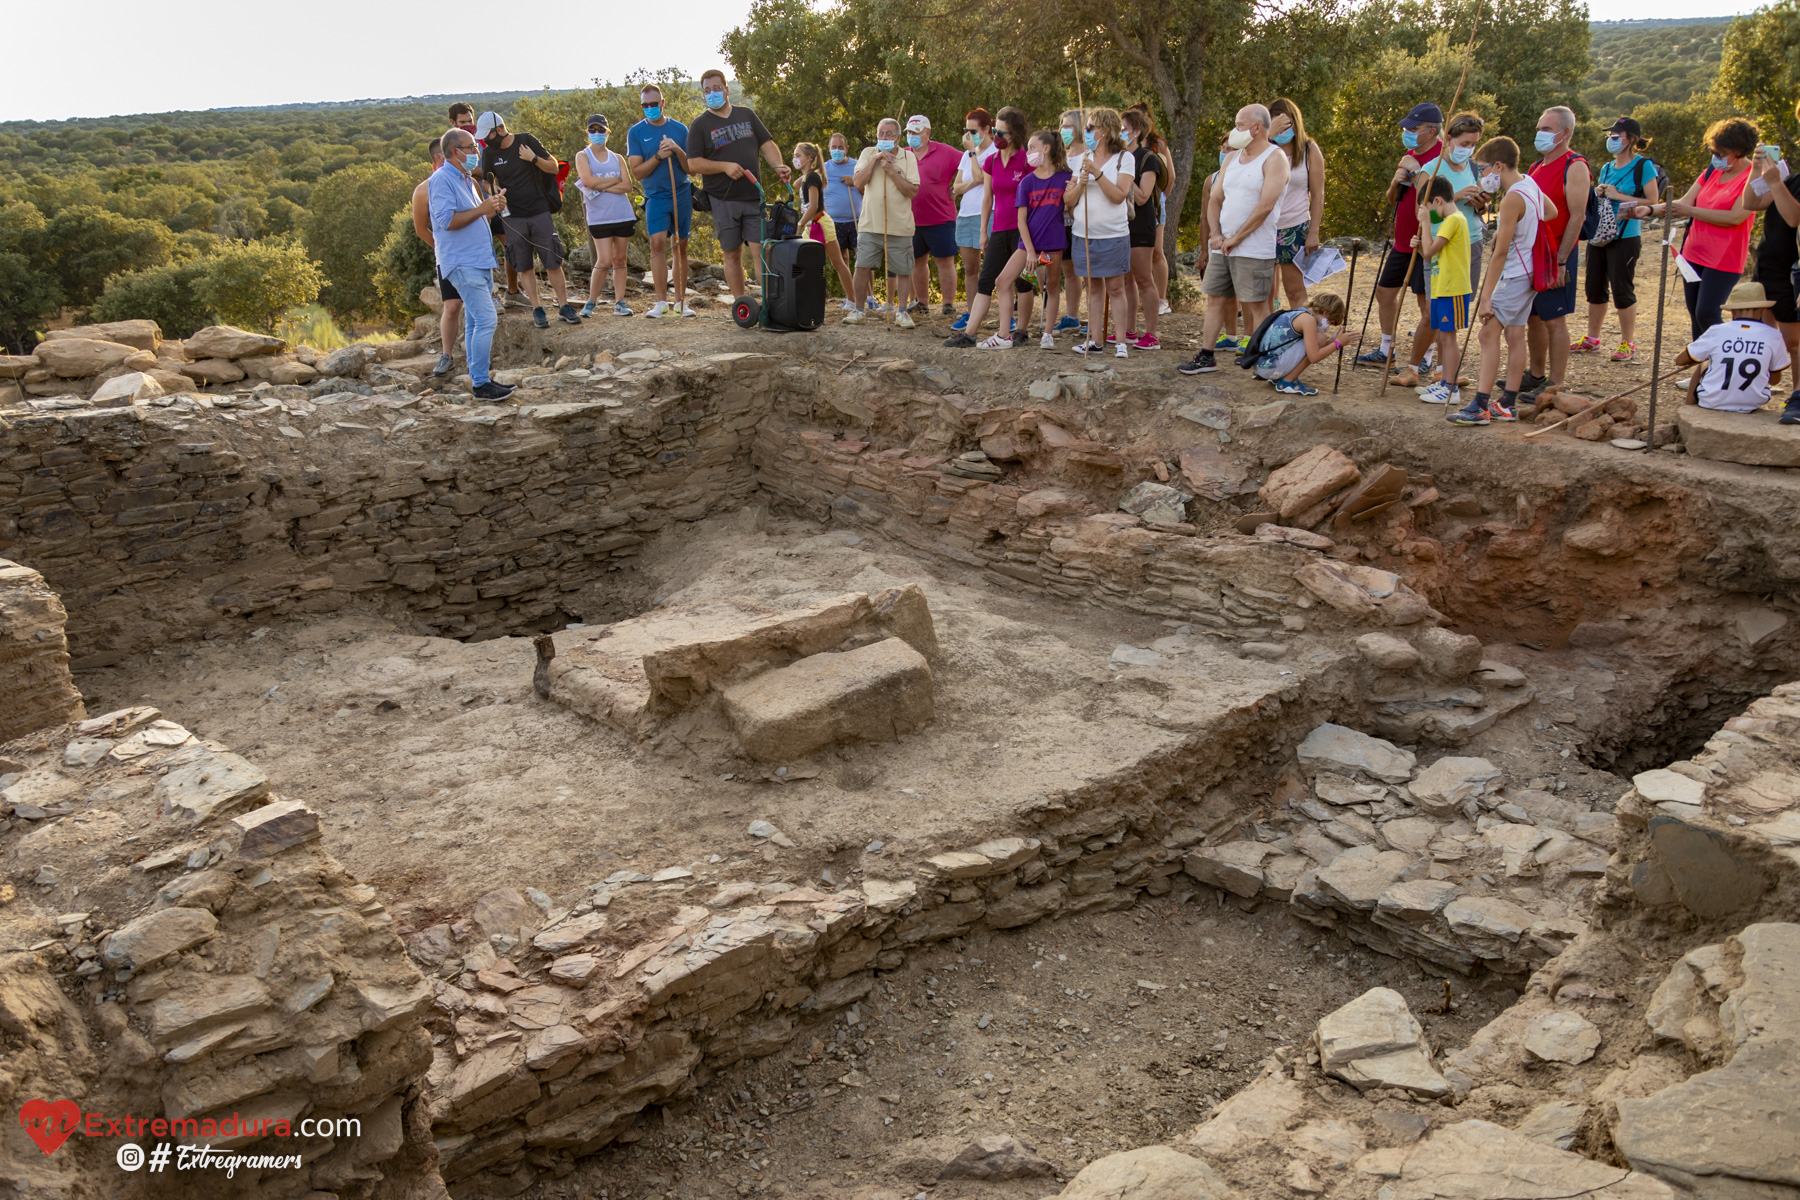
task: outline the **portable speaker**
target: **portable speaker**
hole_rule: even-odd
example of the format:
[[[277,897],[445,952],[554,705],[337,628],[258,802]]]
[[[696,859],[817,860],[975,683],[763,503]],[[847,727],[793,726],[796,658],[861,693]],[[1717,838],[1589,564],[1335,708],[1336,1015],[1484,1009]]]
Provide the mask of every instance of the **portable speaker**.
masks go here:
[[[808,238],[766,243],[763,249],[768,258],[768,274],[763,302],[767,310],[767,327],[774,330],[809,331],[819,328],[824,322],[827,300],[825,273],[827,257],[824,245]]]

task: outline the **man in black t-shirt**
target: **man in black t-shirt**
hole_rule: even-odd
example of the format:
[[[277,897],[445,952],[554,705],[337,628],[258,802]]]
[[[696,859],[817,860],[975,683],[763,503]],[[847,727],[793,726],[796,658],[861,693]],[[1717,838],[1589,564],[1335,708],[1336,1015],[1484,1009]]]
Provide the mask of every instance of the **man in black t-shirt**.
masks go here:
[[[755,278],[761,279],[761,214],[756,183],[759,157],[774,168],[784,184],[791,174],[775,141],[752,109],[730,105],[728,85],[721,70],[708,70],[700,79],[706,110],[690,124],[687,141],[688,169],[701,177],[710,202],[715,231],[724,254],[724,267],[731,296],[745,295],[745,276],[740,247],[748,243],[753,249]]]
[[[498,113],[483,113],[476,122],[476,137],[484,143],[481,165],[484,176],[505,195],[506,211],[502,217],[506,263],[517,271],[533,312],[534,325],[547,329],[548,321],[540,297],[533,261],[534,254],[541,260],[556,296],[561,321],[578,325],[581,319],[573,306],[568,303],[566,281],[562,270],[563,252],[548,205],[546,190],[557,188],[558,161],[532,135],[511,133]]]

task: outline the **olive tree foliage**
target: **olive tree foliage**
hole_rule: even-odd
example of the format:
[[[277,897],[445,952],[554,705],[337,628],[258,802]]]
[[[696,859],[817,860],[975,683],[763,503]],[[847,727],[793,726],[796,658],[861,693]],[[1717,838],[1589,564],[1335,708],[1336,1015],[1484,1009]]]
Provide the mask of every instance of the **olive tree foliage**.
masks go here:
[[[1725,35],[1716,89],[1759,124],[1765,141],[1793,147],[1800,131],[1800,47],[1800,0],[1781,0],[1733,21]]]

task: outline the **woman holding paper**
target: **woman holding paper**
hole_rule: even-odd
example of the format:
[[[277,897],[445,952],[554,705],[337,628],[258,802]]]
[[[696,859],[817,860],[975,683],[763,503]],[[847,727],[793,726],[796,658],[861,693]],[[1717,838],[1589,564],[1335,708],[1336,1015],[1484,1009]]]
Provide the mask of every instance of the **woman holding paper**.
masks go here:
[[[1707,130],[1706,141],[1711,150],[1712,162],[1680,199],[1634,206],[1628,214],[1634,218],[1658,215],[1689,219],[1690,224],[1676,261],[1682,275],[1694,340],[1723,319],[1723,303],[1739,280],[1745,261],[1755,214],[1738,203],[1753,173],[1751,160],[1761,135],[1756,125],[1740,117],[1718,121]]]
[[[1277,232],[1276,269],[1290,308],[1306,308],[1307,292],[1303,274],[1303,259],[1319,250],[1326,165],[1317,142],[1306,135],[1301,109],[1291,100],[1282,96],[1268,105],[1272,118],[1270,140],[1283,150],[1290,160],[1289,180],[1281,195],[1275,217]]]

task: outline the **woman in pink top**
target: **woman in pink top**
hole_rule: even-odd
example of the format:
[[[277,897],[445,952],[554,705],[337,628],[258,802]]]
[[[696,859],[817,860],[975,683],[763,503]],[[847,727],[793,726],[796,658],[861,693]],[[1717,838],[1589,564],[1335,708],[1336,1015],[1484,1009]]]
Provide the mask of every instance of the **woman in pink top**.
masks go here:
[[[1695,340],[1723,319],[1722,306],[1743,271],[1755,214],[1738,206],[1738,200],[1753,174],[1750,160],[1761,136],[1756,125],[1746,119],[1734,118],[1718,121],[1705,133],[1713,161],[1682,197],[1657,205],[1636,205],[1629,215],[1639,218],[1660,213],[1691,221],[1679,254],[1700,275],[1698,282],[1683,282]]]

